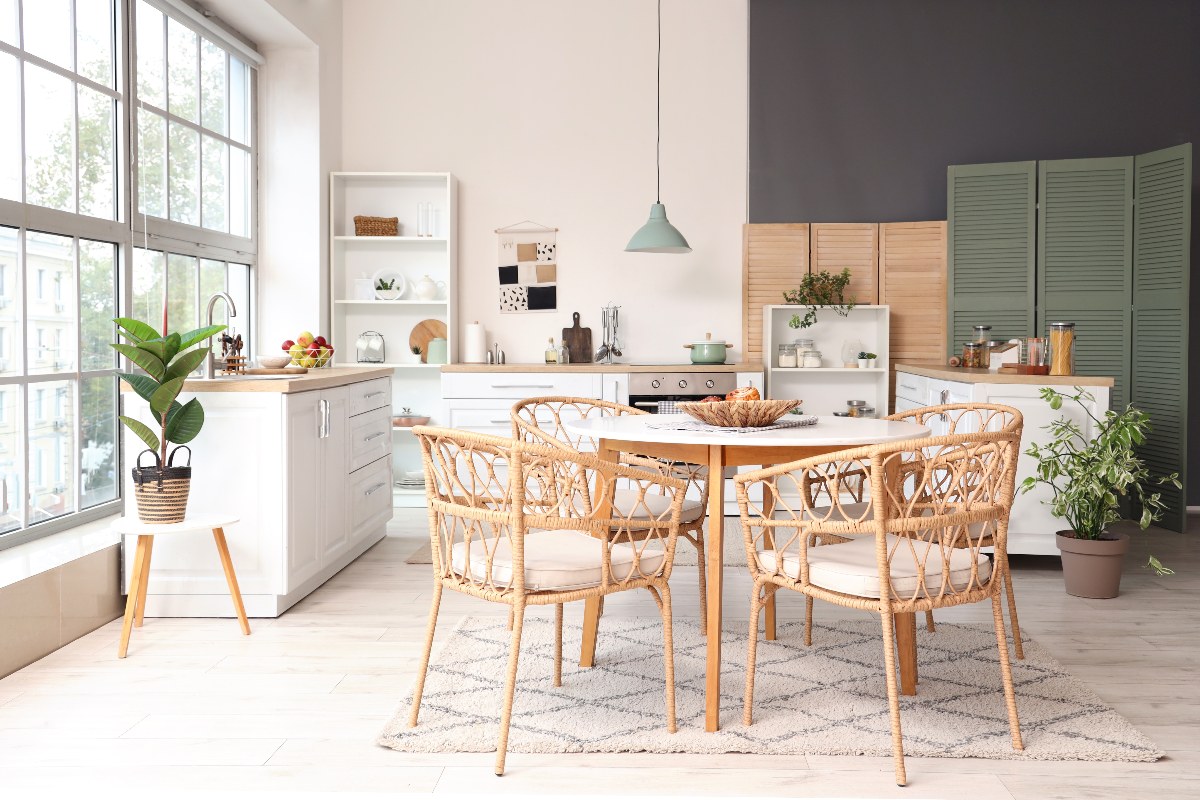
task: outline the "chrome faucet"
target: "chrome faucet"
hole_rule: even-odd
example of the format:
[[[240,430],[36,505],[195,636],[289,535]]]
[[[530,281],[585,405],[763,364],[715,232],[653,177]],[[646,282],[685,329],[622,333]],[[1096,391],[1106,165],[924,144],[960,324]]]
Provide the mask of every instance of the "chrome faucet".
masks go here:
[[[218,299],[224,300],[227,306],[230,318],[236,316],[235,304],[231,296],[225,292],[217,292],[209,300],[206,311],[206,325],[210,327],[213,323],[214,308]],[[208,354],[204,362],[205,366],[204,374],[200,377],[204,379],[211,379],[215,377],[216,366],[213,351],[213,337],[211,336],[207,339]]]

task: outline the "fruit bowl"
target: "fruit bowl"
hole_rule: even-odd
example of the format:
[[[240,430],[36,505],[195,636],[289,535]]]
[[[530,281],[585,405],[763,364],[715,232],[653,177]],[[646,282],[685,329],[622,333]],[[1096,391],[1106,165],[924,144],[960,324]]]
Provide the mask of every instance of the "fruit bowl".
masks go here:
[[[291,363],[291,357],[285,354],[280,356],[272,355],[260,355],[256,356],[257,363],[260,367],[270,369],[278,369],[286,367]]]
[[[283,343],[282,348],[291,366],[302,367],[309,369],[315,369],[331,366],[335,348],[322,336],[314,336],[306,330],[294,341],[290,339]]]
[[[677,404],[677,408],[697,420],[718,427],[763,427],[773,424],[781,417],[801,404],[801,400],[744,400],[709,402],[682,402]]]

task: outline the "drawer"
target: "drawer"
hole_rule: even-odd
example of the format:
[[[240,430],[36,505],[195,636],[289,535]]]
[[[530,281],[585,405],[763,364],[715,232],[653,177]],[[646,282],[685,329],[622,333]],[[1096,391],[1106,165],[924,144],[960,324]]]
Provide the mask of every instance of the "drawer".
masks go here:
[[[356,470],[391,453],[392,448],[391,435],[391,407],[387,406],[352,417],[350,421],[350,471]]]
[[[361,528],[384,522],[391,516],[392,502],[392,467],[390,455],[351,473],[350,482],[351,528],[353,532],[352,536],[356,539]]]
[[[442,394],[444,398],[505,398],[514,400],[528,397],[558,395],[563,396],[600,398],[601,389],[601,373],[518,373],[497,372],[493,373],[446,373],[442,375]]]
[[[925,406],[928,395],[928,377],[897,371],[896,378],[895,395],[898,401],[903,398],[912,402],[919,406]]]
[[[348,387],[350,395],[349,408],[349,414],[352,416],[376,409],[391,406],[391,379],[384,377],[352,384]]]
[[[476,432],[507,437],[512,435],[511,409],[514,401],[506,400],[456,399],[446,401],[447,421],[448,427]],[[539,424],[553,424],[553,418],[549,414],[539,415]]]

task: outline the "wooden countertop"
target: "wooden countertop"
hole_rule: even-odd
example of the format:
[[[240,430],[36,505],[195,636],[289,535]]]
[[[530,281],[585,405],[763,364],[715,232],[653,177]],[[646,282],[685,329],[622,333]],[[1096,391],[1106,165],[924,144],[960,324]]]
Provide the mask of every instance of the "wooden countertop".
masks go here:
[[[1002,374],[983,369],[907,364],[895,364],[896,372],[904,372],[936,379],[969,383],[1016,384],[1048,386],[1094,386],[1113,387],[1115,378],[1107,376],[1065,376]]]
[[[552,372],[565,373],[653,373],[678,372],[763,372],[762,364],[693,364],[689,363],[648,365],[642,364],[604,364],[594,363],[561,365],[541,363],[529,363],[525,364],[444,364],[440,370],[444,373],[548,373]]]
[[[281,393],[296,393],[330,388],[382,377],[391,377],[394,371],[392,367],[330,367],[310,370],[307,374],[274,378],[236,377],[186,380],[182,389],[185,393],[250,392]],[[131,391],[123,381],[121,387],[122,391]]]

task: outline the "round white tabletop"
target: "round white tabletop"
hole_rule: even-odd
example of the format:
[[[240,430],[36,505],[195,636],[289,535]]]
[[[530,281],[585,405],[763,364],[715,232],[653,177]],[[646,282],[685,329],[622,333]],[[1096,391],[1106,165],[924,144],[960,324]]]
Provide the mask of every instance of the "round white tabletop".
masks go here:
[[[931,436],[932,431],[929,427],[909,422],[819,415],[817,424],[809,426],[738,433],[711,431],[674,430],[651,427],[657,423],[679,422],[693,419],[685,414],[661,415],[651,414],[594,418],[564,421],[564,427],[570,432],[595,438],[625,441],[699,445],[807,447],[850,447]]]
[[[226,527],[239,521],[237,517],[217,514],[192,516],[179,523],[145,523],[134,517],[122,516],[111,523],[112,530],[122,535],[161,535],[182,533]]]

